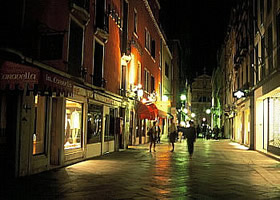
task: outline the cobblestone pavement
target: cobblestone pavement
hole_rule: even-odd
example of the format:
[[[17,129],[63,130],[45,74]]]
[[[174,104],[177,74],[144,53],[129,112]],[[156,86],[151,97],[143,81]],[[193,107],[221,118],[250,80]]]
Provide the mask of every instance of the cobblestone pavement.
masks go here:
[[[175,144],[175,152],[170,152],[170,147],[167,142],[157,145],[156,152],[149,153],[148,149],[148,145],[141,145],[122,152],[117,152],[109,154],[62,168],[19,179],[10,183],[1,183],[4,190],[0,195],[0,199],[96,199],[140,200],[145,199],[280,199],[280,163],[275,160],[257,152],[248,150],[239,145],[228,140],[219,141],[209,140],[211,141],[199,140],[195,143],[195,150],[193,159],[189,160],[185,141]]]

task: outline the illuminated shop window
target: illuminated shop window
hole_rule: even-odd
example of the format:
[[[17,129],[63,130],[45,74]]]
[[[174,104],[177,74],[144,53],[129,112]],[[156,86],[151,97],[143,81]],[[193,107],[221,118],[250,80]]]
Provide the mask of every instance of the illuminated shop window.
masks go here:
[[[279,148],[280,148],[280,117],[279,113],[280,107],[280,98],[278,97],[276,98],[269,98],[269,145]]]
[[[67,149],[81,148],[82,147],[81,143],[82,141],[82,134],[81,136],[82,130],[82,111],[83,105],[80,103],[75,102],[67,100],[66,101],[66,107],[65,126],[65,133],[64,148]]]
[[[91,104],[90,103],[88,107],[88,111],[87,130],[87,144],[95,143],[97,142],[101,142],[102,130],[102,107]]]
[[[110,108],[110,114],[105,116],[105,131],[104,140],[107,141],[114,140],[115,128],[115,110],[114,108]]]
[[[36,95],[34,100],[35,106],[35,112],[34,123],[33,142],[33,155],[41,154],[45,153],[45,146],[46,130],[47,108],[46,97]]]

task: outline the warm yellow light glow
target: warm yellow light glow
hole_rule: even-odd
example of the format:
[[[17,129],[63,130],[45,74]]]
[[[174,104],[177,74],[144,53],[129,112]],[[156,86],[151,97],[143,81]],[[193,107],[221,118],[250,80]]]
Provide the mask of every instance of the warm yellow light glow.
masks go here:
[[[186,126],[186,123],[183,121],[181,121],[180,124],[183,128],[184,127]]]
[[[182,94],[180,97],[181,101],[185,101],[186,99],[186,95]]]
[[[189,111],[185,108],[184,107],[183,112],[187,114],[188,112]]]
[[[193,118],[197,115],[195,113],[191,113],[191,117]]]
[[[168,101],[168,96],[164,95],[163,94],[162,101]]]
[[[135,66],[138,66],[134,63],[136,62],[134,58],[134,56],[132,53],[131,56],[130,68],[129,83],[133,85],[135,81]]]
[[[143,90],[142,89],[138,89],[137,91],[137,95],[138,97],[142,97],[143,95]]]
[[[131,56],[129,55],[122,54],[124,55],[121,57],[121,65],[127,66],[127,65],[131,60]]]

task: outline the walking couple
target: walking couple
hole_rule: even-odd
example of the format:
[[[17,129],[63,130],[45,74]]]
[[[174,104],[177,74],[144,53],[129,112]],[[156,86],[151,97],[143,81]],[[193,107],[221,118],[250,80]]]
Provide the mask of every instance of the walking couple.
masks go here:
[[[189,122],[190,126],[189,128],[182,128],[182,131],[187,131],[182,135],[184,135],[187,137],[187,141],[189,156],[191,160],[193,154],[194,148],[194,143],[196,140],[196,130],[195,130],[193,121],[191,121]],[[171,122],[169,129],[169,140],[172,145],[172,149],[171,152],[175,151],[174,150],[174,144],[176,140],[177,134],[178,131],[176,126],[174,122],[174,120],[172,117]]]

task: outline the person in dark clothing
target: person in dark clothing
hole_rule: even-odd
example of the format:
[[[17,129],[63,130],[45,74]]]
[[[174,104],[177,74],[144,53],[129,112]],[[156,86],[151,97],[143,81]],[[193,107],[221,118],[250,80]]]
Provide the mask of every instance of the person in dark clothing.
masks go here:
[[[156,126],[157,138],[157,143],[160,143],[161,131],[160,126],[158,125]]]
[[[196,128],[195,130],[193,121],[191,121],[189,122],[190,126],[188,129],[187,134],[187,141],[189,156],[191,160],[192,158],[192,157],[194,150],[194,143],[196,140]]]
[[[155,122],[154,120],[153,125],[148,132],[148,134],[150,138],[150,151],[151,153],[152,146],[153,144],[153,148],[154,152],[156,152],[155,147],[156,149],[156,141],[157,137],[156,126],[156,120]]]
[[[197,135],[198,138],[201,131],[199,124],[198,124],[196,129]]]

